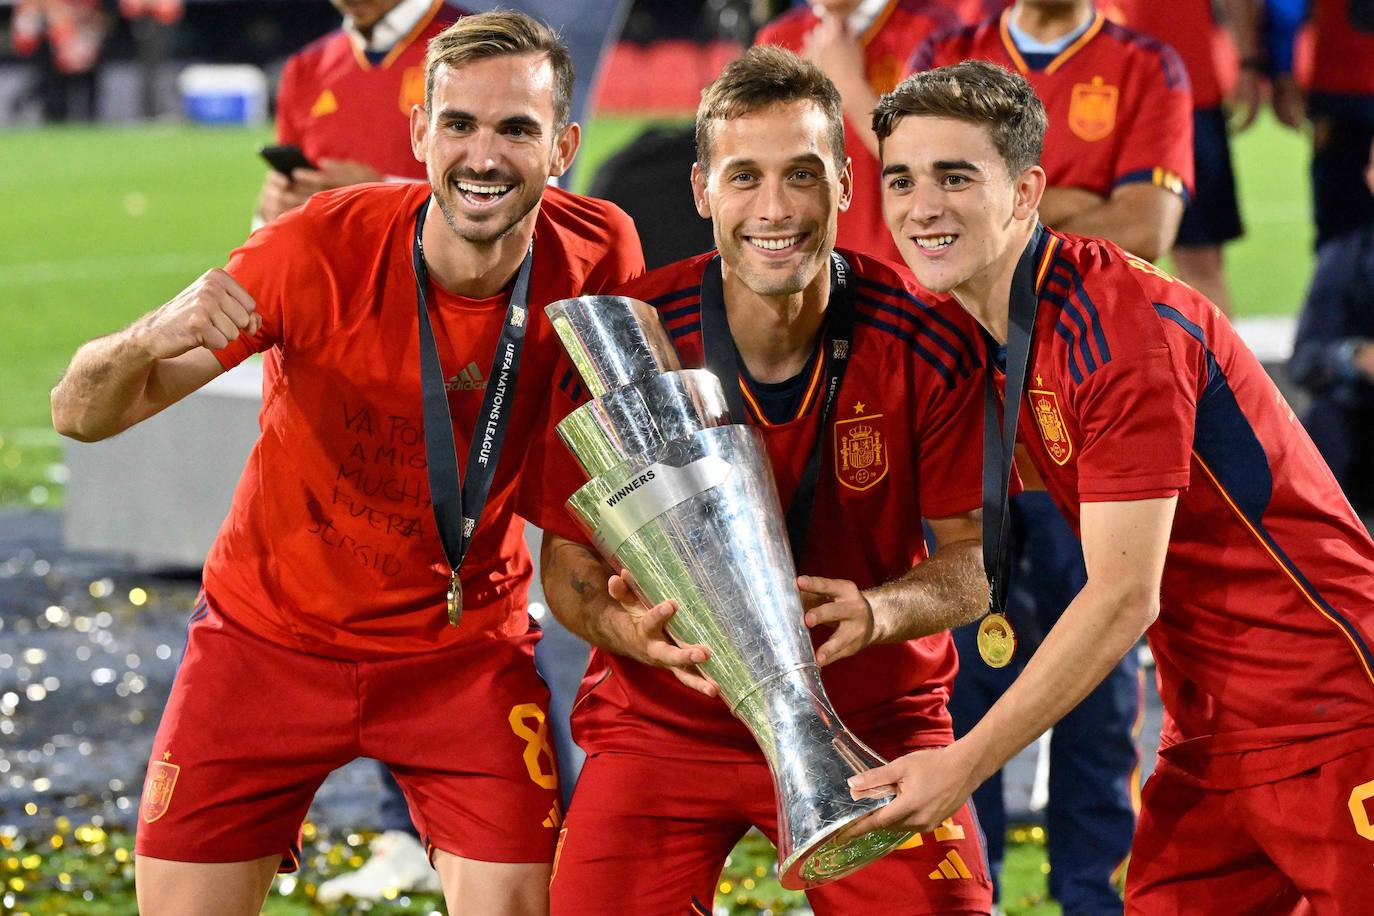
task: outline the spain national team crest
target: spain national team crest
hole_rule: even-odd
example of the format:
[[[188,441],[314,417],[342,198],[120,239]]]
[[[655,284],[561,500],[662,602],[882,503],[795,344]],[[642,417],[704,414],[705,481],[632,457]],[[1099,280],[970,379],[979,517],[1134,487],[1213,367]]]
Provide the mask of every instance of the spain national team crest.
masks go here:
[[[1065,464],[1072,454],[1072,443],[1054,392],[1040,389],[1030,389],[1029,393],[1031,406],[1047,452],[1054,461],[1061,466]]]
[[[857,491],[864,491],[873,487],[886,476],[889,462],[883,432],[883,414],[862,415],[862,404],[855,404],[855,410],[860,416],[835,422],[835,468],[837,477],[844,486]]]
[[[165,814],[170,803],[181,767],[164,761],[150,761],[142,795],[140,810],[143,820],[147,823],[152,823]]]
[[[402,76],[399,103],[400,111],[409,118],[414,105],[423,105],[425,89],[425,75],[422,67],[408,67]]]
[[[1087,142],[1099,141],[1111,134],[1115,126],[1119,91],[1117,87],[1105,84],[1101,76],[1093,76],[1091,83],[1079,83],[1073,87],[1068,117],[1069,126],[1075,135]]]

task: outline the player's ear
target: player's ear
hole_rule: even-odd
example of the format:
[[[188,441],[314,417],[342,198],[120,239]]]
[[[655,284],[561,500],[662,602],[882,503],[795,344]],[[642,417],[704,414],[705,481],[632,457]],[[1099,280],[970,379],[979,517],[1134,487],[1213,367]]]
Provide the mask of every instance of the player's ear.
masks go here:
[[[852,200],[853,190],[853,176],[852,161],[851,157],[846,157],[842,168],[839,174],[840,195],[838,208],[841,213],[847,211]]]
[[[1047,185],[1046,175],[1042,167],[1034,165],[1023,170],[1021,174],[1014,179],[1014,207],[1013,214],[1016,219],[1023,220],[1031,218],[1037,209]]]
[[[422,105],[413,105],[410,118],[410,129],[413,155],[418,162],[426,162],[426,145],[429,122],[428,112]]]
[[[702,167],[701,162],[694,162],[691,171],[691,184],[698,214],[704,219],[711,219],[712,215],[707,181],[709,174],[708,169]]]
[[[560,131],[555,139],[550,173],[552,177],[560,177],[565,174],[572,164],[580,145],[580,125],[575,122],[570,122]]]

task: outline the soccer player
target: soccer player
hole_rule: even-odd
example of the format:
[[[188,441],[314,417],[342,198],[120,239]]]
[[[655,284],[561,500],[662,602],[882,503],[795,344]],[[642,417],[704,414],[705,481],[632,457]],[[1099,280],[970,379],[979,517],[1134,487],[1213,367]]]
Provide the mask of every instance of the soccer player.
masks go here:
[[[950,301],[930,297],[898,269],[856,252],[834,248],[837,216],[852,193],[838,92],[819,69],[779,47],[755,47],[729,65],[704,93],[696,122],[698,159],[690,178],[701,216],[712,219],[718,249],[653,271],[616,291],[657,305],[685,366],[711,368],[740,393],[746,420],[763,431],[784,505],[813,500],[804,544],[793,544],[808,601],[807,624],[830,634],[817,640],[828,694],[848,726],[882,755],[944,745],[952,739],[945,703],[957,661],[946,628],[979,613],[986,590],[980,563],[980,479],[966,446],[980,435],[980,368],[974,353],[975,326]],[[572,726],[588,757],[576,789],[550,890],[553,913],[599,915],[632,907],[643,913],[710,912],[716,881],[728,852],[752,825],[776,839],[777,823],[771,776],[757,743],[720,700],[688,689],[666,667],[708,694],[714,687],[689,669],[707,657],[704,646],[673,646],[662,629],[672,607],[623,606],[606,591],[609,571],[562,509],[566,498],[585,478],[556,441],[560,461],[546,477],[542,581],[553,612],[595,647]],[[809,892],[815,912],[988,913],[992,904],[978,829],[970,808],[963,805],[906,847],[852,876]],[[939,546],[928,559],[921,518],[928,518]],[[820,470],[811,487],[800,483],[813,454]],[[722,354],[738,352],[738,371],[721,369]]]
[[[895,262],[900,258],[882,219],[877,146],[869,121],[878,97],[895,86],[911,53],[932,33],[979,20],[1001,6],[1001,0],[820,0],[791,9],[760,29],[755,42],[781,46],[798,53],[817,64],[836,85],[841,94],[845,113],[846,151],[853,168],[854,191],[849,209],[840,214],[838,244]]]
[[[1374,687],[1369,650],[1374,634],[1374,545],[1274,384],[1216,307],[1200,294],[1109,242],[1052,231],[1036,219],[1046,177],[1038,161],[1047,118],[1029,82],[999,66],[971,62],[914,75],[881,101],[873,123],[883,145],[885,213],[904,258],[926,287],[952,293],[997,344],[1007,344],[1006,386],[1025,378],[1017,432],[1055,501],[1081,534],[1089,580],[1009,690],[972,731],[948,747],[914,754],[851,779],[856,794],[896,788],[897,798],[856,829],[899,823],[925,830],[961,806],[971,790],[1080,700],[1148,628],[1167,716],[1158,764],[1148,784],[1127,880],[1127,913],[1352,913],[1366,908],[1374,826]]]
[[[1145,36],[1108,22],[1089,0],[1024,0],[994,18],[931,41],[912,60],[921,69],[971,58],[989,59],[1028,78],[1050,113],[1043,166],[1049,176],[1040,215],[1049,226],[1094,232],[1153,260],[1169,249],[1184,211],[1184,183],[1192,180],[1192,151],[1184,132],[1192,127],[1190,98],[1181,62],[1172,50]],[[1058,724],[1049,742],[1049,795],[1046,813],[1051,892],[1067,912],[1101,914],[1120,913],[1119,880],[1134,829],[1139,760],[1135,738],[1143,692],[1137,657],[1129,653],[1090,695]],[[1027,635],[1048,632],[1088,577],[1076,539],[1045,492],[1033,489],[1016,495],[1011,504],[1013,564],[1022,571],[1008,609]],[[961,667],[951,702],[957,735],[971,728],[1009,685],[1011,672],[970,663]],[[989,837],[988,847],[995,882],[999,876],[1005,844],[1002,786],[999,774],[974,796]],[[976,635],[968,627],[954,633],[962,657],[970,658]]]
[[[424,59],[428,42],[464,13],[440,0],[330,0],[344,15],[342,27],[320,38],[291,56],[283,69],[277,95],[276,143],[298,145],[317,169],[295,169],[290,177],[269,169],[257,205],[257,218],[265,222],[304,202],[312,193],[359,183],[398,179],[424,181],[424,166],[412,155],[408,125],[413,106],[423,103],[425,87]]]
[[[609,205],[546,187],[574,157],[581,134],[567,119],[573,76],[566,50],[551,31],[520,13],[491,13],[462,19],[430,43],[424,104],[411,114],[413,153],[426,164],[430,184],[373,185],[322,194],[256,232],[228,261],[128,328],[82,346],[52,396],[57,430],[84,441],[107,437],[164,408],[258,350],[277,368],[262,411],[262,431],[206,566],[203,595],[190,624],[186,652],[155,739],[140,810],[136,872],[143,914],[256,914],[277,870],[299,861],[298,830],[314,792],[329,772],[361,755],[381,759],[399,780],[432,854],[451,912],[542,913],[559,816],[555,764],[545,731],[547,691],[535,672],[525,599],[531,565],[513,507],[524,445],[543,421],[558,344],[540,309],[548,300],[619,285],[643,269],[629,219]],[[461,468],[431,477],[448,422],[424,419],[448,409]],[[467,384],[447,385],[438,366],[421,369],[421,351],[432,348]]]
[[[1242,231],[1229,143],[1227,119],[1214,45],[1217,28],[1211,0],[1188,0],[1168,4],[1139,0],[1110,0],[1101,3],[1110,18],[1133,30],[1157,38],[1175,49],[1186,66],[1193,94],[1193,147],[1196,188],[1184,211],[1171,256],[1179,277],[1230,314],[1230,296],[1225,280],[1222,245],[1241,236]],[[1231,102],[1239,108],[1235,127],[1242,130],[1252,123],[1259,108],[1262,62],[1252,0],[1225,0],[1226,23],[1242,58]]]
[[[1313,0],[1307,6],[1313,34],[1311,82],[1305,101],[1292,74],[1293,44],[1297,35],[1301,8],[1286,2],[1282,11],[1270,10],[1270,21],[1283,24],[1271,30],[1271,58],[1275,69],[1273,103],[1276,114],[1285,125],[1300,130],[1308,117],[1312,123],[1313,152],[1311,174],[1317,247],[1335,236],[1374,223],[1374,196],[1364,184],[1363,172],[1370,143],[1374,140],[1374,5],[1348,0]]]
[[[1193,184],[1192,103],[1187,74],[1175,51],[1155,40],[1107,21],[1089,0],[1020,0],[1009,9],[976,25],[932,38],[913,55],[909,70],[921,71],[970,59],[988,60],[1019,73],[1031,83],[1049,115],[1044,167],[1048,182],[1040,212],[1044,222],[1055,229],[1104,237],[1151,262],[1166,253],[1173,244],[1187,196]]]
[[[333,0],[344,16],[342,27],[322,37],[287,59],[277,94],[277,143],[298,145],[318,169],[296,169],[289,178],[274,169],[267,172],[257,205],[255,225],[274,218],[320,191],[383,179],[426,180],[425,165],[412,154],[409,121],[412,106],[424,103],[424,55],[428,42],[464,12],[436,0]],[[380,767],[379,835],[371,841],[368,861],[359,869],[340,874],[321,884],[316,898],[329,905],[348,895],[379,900],[388,890],[438,892],[438,882],[410,818],[404,796],[385,766]],[[266,391],[276,383],[274,366],[264,381]]]

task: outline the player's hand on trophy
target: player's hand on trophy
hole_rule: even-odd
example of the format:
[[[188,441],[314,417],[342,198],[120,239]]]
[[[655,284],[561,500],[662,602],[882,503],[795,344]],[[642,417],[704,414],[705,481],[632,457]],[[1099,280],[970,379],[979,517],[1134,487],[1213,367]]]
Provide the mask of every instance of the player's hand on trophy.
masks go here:
[[[132,329],[134,342],[152,359],[170,359],[202,346],[212,350],[222,349],[242,333],[252,336],[260,329],[261,319],[252,296],[223,269],[213,268],[202,275],[168,302],[139,321]]]
[[[797,582],[805,609],[804,622],[810,628],[821,626],[833,627],[833,631],[825,642],[815,650],[817,662],[822,666],[855,654],[866,647],[873,641],[875,629],[873,608],[861,590],[853,581],[812,576],[799,576]]]
[[[888,804],[853,823],[842,832],[841,839],[847,839],[881,829],[908,830],[925,833],[932,830],[949,818],[965,803],[975,787],[968,783],[975,768],[957,741],[945,747],[913,752],[882,766],[860,773],[848,779],[852,796],[856,799],[896,795]]]
[[[671,600],[648,608],[639,598],[630,573],[623,570],[620,574],[611,576],[607,585],[610,596],[620,604],[625,613],[618,630],[621,653],[647,664],[668,668],[683,684],[707,696],[718,696],[718,686],[698,670],[697,666],[709,658],[710,650],[704,645],[679,645],[667,631],[666,625],[676,611],[676,606]]]

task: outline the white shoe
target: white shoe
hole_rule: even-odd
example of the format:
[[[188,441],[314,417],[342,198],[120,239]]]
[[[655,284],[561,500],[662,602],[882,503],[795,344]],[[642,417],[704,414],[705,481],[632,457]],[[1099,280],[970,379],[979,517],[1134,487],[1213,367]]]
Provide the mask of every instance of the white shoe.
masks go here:
[[[424,849],[413,835],[399,830],[389,830],[376,837],[370,844],[370,858],[357,870],[333,878],[320,885],[316,895],[317,901],[323,904],[335,903],[347,896],[362,900],[383,900],[388,893],[413,892],[439,893],[441,887],[437,874],[430,863]]]

